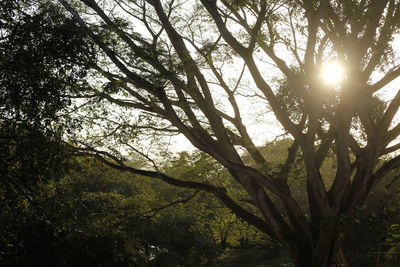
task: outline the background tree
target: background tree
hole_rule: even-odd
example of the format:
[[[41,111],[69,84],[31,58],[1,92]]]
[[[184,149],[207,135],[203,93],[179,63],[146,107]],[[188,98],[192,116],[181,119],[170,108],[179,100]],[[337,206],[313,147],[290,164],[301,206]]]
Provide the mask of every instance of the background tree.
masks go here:
[[[395,0],[373,1],[231,1],[200,0],[192,6],[180,1],[97,1],[91,0],[73,1],[59,0],[96,44],[100,51],[101,62],[91,65],[93,76],[90,91],[98,95],[85,112],[78,113],[87,123],[89,132],[73,136],[84,154],[95,156],[114,168],[162,180],[172,185],[209,192],[214,195],[238,216],[280,242],[298,266],[331,266],[336,250],[342,215],[351,215],[378,182],[399,165],[400,156],[384,157],[400,148],[396,140],[400,132],[400,127],[394,120],[400,104],[400,93],[397,89],[379,117],[368,104],[400,74],[399,63],[391,44],[399,27],[399,2]],[[162,173],[140,146],[139,140],[157,140],[159,136],[181,133],[198,149],[214,158],[247,193],[246,201],[236,198],[214,179],[204,179],[200,182],[188,179],[180,180]],[[251,124],[243,100],[252,96],[251,111],[263,114],[270,109],[283,130],[293,139],[286,158],[276,168],[270,168],[267,160],[260,152],[246,127]],[[285,104],[280,101],[264,61],[272,63],[273,68],[290,82],[289,90],[298,100],[301,117],[293,117]],[[303,209],[290,189],[289,176],[299,157],[305,166],[308,209]],[[324,84],[320,78],[320,71],[330,61],[336,61],[344,67],[345,74],[341,82],[333,85]],[[329,151],[333,152],[335,160],[334,179],[330,185],[325,182],[321,166]],[[127,166],[122,155],[128,151],[149,161],[148,169]],[[240,149],[246,150],[257,164],[251,165],[245,162]],[[268,127],[266,115],[257,126],[263,129]]]
[[[73,123],[67,125],[64,121],[60,120],[58,112],[69,104],[70,100],[67,96],[79,86],[85,85],[85,77],[89,68],[86,64],[89,58],[93,61],[93,49],[84,33],[76,32],[77,24],[70,18],[66,18],[63,10],[50,3],[36,3],[32,1],[11,1],[3,1],[0,5],[0,29],[1,33],[0,48],[0,148],[1,156],[0,163],[1,187],[11,187],[35,203],[30,195],[37,184],[47,179],[56,179],[63,176],[68,164],[68,156],[61,137],[65,130],[74,128]]]
[[[233,248],[238,247],[247,248],[253,248],[258,246],[269,247],[272,245],[270,240],[262,233],[234,214],[219,201],[204,192],[195,191],[195,196],[188,202],[176,209],[176,213],[183,214],[180,216],[192,216],[197,226],[204,231],[207,231],[213,239],[215,247],[223,251],[227,248]],[[200,181],[206,177],[212,179],[216,179],[220,186],[224,186],[230,194],[234,195],[238,198],[244,197],[244,192],[241,191],[239,186],[233,180],[229,179],[229,174],[214,160],[210,156],[198,151],[190,152],[181,152],[163,167],[163,171],[169,175],[184,180],[191,176],[191,181]],[[160,197],[174,199],[177,195],[185,199],[192,194],[186,190],[178,192],[167,185],[164,192],[159,190]]]
[[[209,234],[197,225],[194,216],[180,212],[180,208],[166,209],[172,205],[157,183],[129,173],[123,174],[93,159],[78,158],[70,168],[68,174],[55,181],[48,180],[29,197],[50,196],[46,201],[36,205],[14,190],[1,190],[2,195],[0,211],[0,222],[2,226],[0,230],[0,264],[6,266],[98,266],[161,266],[209,266],[216,260],[217,252]],[[186,202],[179,199],[174,199],[175,206]]]

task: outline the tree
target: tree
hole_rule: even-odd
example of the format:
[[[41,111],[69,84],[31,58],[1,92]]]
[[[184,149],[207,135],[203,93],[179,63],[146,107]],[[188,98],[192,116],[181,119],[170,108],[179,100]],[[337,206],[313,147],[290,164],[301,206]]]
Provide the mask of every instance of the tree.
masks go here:
[[[189,214],[178,213],[174,210],[160,209],[157,205],[164,204],[164,196],[152,189],[153,182],[129,173],[122,174],[118,171],[108,167],[96,160],[85,158],[78,158],[73,166],[69,168],[69,173],[56,181],[48,181],[36,190],[36,194],[53,197],[39,205],[28,202],[26,198],[14,190],[0,190],[2,196],[0,210],[0,264],[6,266],[116,266],[187,266],[200,265],[209,266],[215,258],[216,252],[209,235],[195,225],[197,221]]]
[[[400,75],[399,63],[391,44],[399,30],[400,4],[397,0],[310,1],[292,0],[256,1],[204,0],[196,1],[193,6],[181,1],[129,1],[59,0],[98,47],[102,62],[90,65],[94,76],[90,91],[98,96],[87,111],[79,113],[92,129],[82,136],[74,136],[82,154],[95,156],[114,168],[162,180],[171,185],[210,192],[238,216],[280,242],[298,266],[331,266],[336,253],[342,215],[350,215],[364,200],[375,184],[400,165],[400,156],[391,156],[400,146],[396,139],[400,133],[400,126],[394,121],[400,104],[400,93],[398,89],[378,116],[370,103]],[[163,174],[140,146],[139,140],[156,139],[176,133],[182,134],[198,149],[214,158],[231,176],[247,194],[246,202],[234,197],[212,177],[203,177],[202,181],[182,180]],[[246,127],[252,123],[247,112],[261,113],[258,127],[267,129],[269,116],[262,116],[270,110],[283,129],[292,140],[285,160],[272,168],[260,152]],[[307,209],[301,208],[291,191],[288,181],[297,160],[303,161],[306,171]],[[319,73],[329,62],[337,62],[345,68],[345,75],[338,84],[324,84]],[[320,167],[330,151],[334,154],[335,166],[332,184],[325,183]],[[139,168],[126,165],[123,155],[128,151],[149,161],[150,165]],[[270,78],[271,73],[287,80],[286,93],[289,97],[279,97],[278,90]],[[294,116],[284,101],[296,98],[296,109],[300,116]],[[251,165],[244,162],[241,149],[247,150],[256,164]],[[246,109],[246,103],[251,103],[251,109]]]
[[[63,176],[67,168],[69,156],[61,137],[65,130],[72,127],[72,123],[68,125],[61,121],[58,112],[69,105],[70,99],[65,95],[86,83],[84,79],[89,68],[85,64],[90,56],[92,62],[94,57],[91,47],[85,34],[76,33],[77,24],[70,18],[66,18],[63,10],[51,3],[35,3],[31,1],[16,1],[10,0],[0,2],[0,29],[1,33],[0,48],[0,150],[1,154],[0,165],[0,187],[10,186],[25,196],[31,201],[35,202],[29,195],[38,183],[48,179],[56,179]]]
[[[194,194],[190,192],[180,192],[175,188],[166,185],[164,190],[159,190],[160,197],[169,200],[170,204],[175,199],[177,194],[182,200],[191,200],[184,203],[186,204],[174,208],[175,211],[170,211],[165,214],[172,213],[180,213],[182,217],[189,216],[193,217],[198,227],[204,231],[208,232],[213,239],[215,247],[219,247],[222,251],[229,247],[252,247],[256,246],[271,247],[271,243],[265,235],[238,217],[216,199],[204,192],[195,191]],[[194,151],[193,153],[183,152],[179,153],[178,156],[171,159],[166,166],[163,166],[163,172],[178,179],[185,180],[188,176],[193,181],[201,181],[206,177],[211,177],[218,180],[218,183],[228,190],[231,195],[236,195],[239,199],[243,193],[237,185],[230,182],[234,182],[229,179],[229,173],[222,169],[217,162],[207,155],[199,151]]]

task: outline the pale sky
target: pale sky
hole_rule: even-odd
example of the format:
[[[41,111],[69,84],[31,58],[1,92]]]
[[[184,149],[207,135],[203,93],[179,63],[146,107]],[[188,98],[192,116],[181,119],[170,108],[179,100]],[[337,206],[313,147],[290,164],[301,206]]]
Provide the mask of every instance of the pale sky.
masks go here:
[[[282,134],[282,128],[271,112],[267,114],[261,114],[264,122],[256,121],[258,115],[257,113],[265,112],[267,108],[262,106],[262,104],[258,107],[252,103],[243,99],[238,101],[243,112],[243,122],[247,128],[250,135],[253,139],[254,143],[259,146],[264,144],[267,141],[271,141],[278,135]],[[188,140],[182,135],[171,137],[171,147],[172,151],[193,150],[194,148]],[[270,64],[259,61],[257,63],[262,71],[267,80],[268,80],[279,75],[279,71]],[[382,92],[382,94],[386,99],[390,99],[396,93],[400,86],[400,79],[398,78],[387,86]],[[224,78],[230,76],[230,78],[234,78],[238,76],[239,69],[241,69],[242,63],[239,59],[237,64],[231,64],[231,71],[224,73]],[[278,49],[277,54],[287,62],[291,60],[288,51]],[[400,54],[400,39],[397,35],[397,39],[393,42],[393,46],[397,53]],[[248,74],[245,79],[249,80],[249,87],[256,88]],[[138,30],[143,27],[139,24],[135,24]],[[145,33],[145,29],[143,28],[143,35]]]

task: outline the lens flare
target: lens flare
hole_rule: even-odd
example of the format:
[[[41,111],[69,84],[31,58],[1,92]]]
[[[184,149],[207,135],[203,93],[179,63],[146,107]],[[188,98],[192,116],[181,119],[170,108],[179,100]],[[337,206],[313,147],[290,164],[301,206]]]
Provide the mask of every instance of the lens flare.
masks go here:
[[[343,68],[337,63],[330,63],[324,67],[322,74],[323,78],[324,81],[329,84],[337,84],[342,80],[343,76]]]

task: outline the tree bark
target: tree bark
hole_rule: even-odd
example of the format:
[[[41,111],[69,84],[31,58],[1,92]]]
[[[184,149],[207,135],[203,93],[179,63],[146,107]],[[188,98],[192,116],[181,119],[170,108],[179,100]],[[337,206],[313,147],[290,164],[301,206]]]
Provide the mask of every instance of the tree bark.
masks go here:
[[[338,232],[337,228],[329,224],[325,226],[321,226],[321,229],[325,229],[319,231],[319,236],[318,240],[301,240],[296,244],[298,248],[298,255],[292,258],[295,260],[295,266],[304,267],[319,267],[323,266],[329,267],[333,265],[334,259],[336,255],[337,247],[337,237]]]

